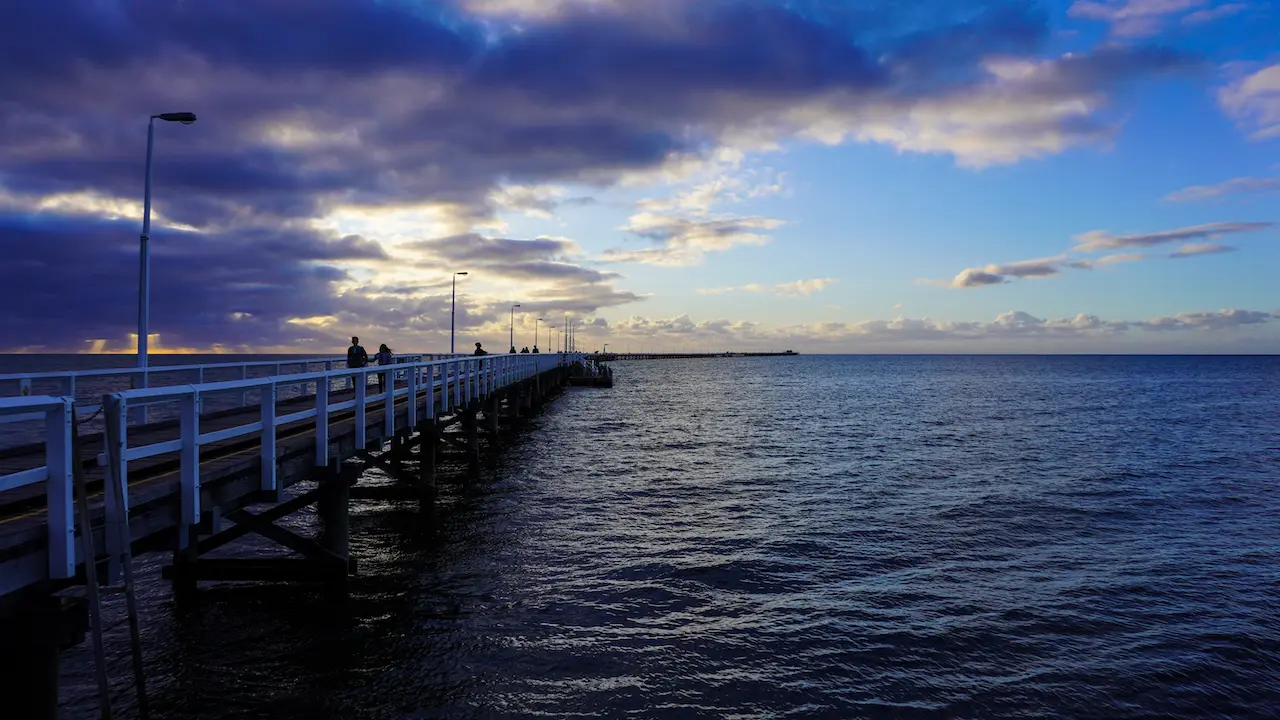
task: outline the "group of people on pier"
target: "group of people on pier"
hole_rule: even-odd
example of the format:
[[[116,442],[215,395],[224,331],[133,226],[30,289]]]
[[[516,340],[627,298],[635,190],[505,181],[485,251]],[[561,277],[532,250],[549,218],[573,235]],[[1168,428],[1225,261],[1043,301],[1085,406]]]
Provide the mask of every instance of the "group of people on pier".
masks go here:
[[[347,367],[352,368],[362,368],[376,362],[378,366],[387,366],[395,363],[393,352],[385,343],[380,344],[378,351],[371,359],[366,350],[360,344],[358,336],[351,336],[351,344],[347,350]],[[377,373],[377,380],[378,391],[383,393],[387,380],[387,373]],[[482,348],[482,343],[476,341],[473,356],[483,356],[491,354]],[[531,351],[527,346],[519,350],[519,354],[536,354],[540,352],[535,345]],[[516,354],[515,346],[512,346],[510,353]]]
[[[364,348],[360,345],[358,336],[351,336],[351,345],[347,351],[347,367],[352,368],[362,368],[368,366],[371,362],[375,362],[380,366],[386,366],[394,364],[394,358],[392,350],[384,343],[380,344],[379,349],[375,356],[371,359]],[[378,392],[383,392],[387,382],[387,373],[377,373],[377,380]]]

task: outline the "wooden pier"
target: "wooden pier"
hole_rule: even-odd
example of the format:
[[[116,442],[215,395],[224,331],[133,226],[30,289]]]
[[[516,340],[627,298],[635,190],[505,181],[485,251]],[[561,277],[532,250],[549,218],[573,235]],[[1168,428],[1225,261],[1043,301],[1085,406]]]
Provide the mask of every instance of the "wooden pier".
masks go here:
[[[316,581],[342,588],[355,566],[349,555],[348,510],[352,497],[396,497],[431,505],[436,495],[437,452],[450,451],[478,471],[482,436],[497,437],[503,419],[519,418],[562,390],[579,356],[526,354],[420,362],[394,366],[390,392],[373,393],[368,376],[388,372],[388,368],[344,369],[229,382],[124,391],[103,399],[107,431],[81,438],[58,435],[60,426],[71,434],[75,409],[69,398],[0,398],[0,411],[15,415],[44,407],[48,417],[45,442],[0,451],[0,635],[5,641],[0,697],[56,716],[57,651],[83,638],[87,625],[85,603],[62,591],[88,583],[84,560],[92,553],[93,581],[112,585],[134,552],[170,552],[174,562],[164,570],[178,598],[189,597],[200,580]],[[208,553],[252,532],[301,556],[274,558],[204,557]],[[395,486],[364,489],[357,483],[363,467],[388,466],[393,470],[413,456],[419,472]],[[260,394],[252,405],[201,414],[201,395],[248,390]],[[317,537],[305,537],[274,523],[308,505],[315,505],[322,529]],[[180,405],[179,419],[128,426],[129,410],[161,401]],[[77,531],[72,486],[76,473],[87,491],[91,545]],[[302,387],[302,394],[277,402],[277,391],[286,386]]]

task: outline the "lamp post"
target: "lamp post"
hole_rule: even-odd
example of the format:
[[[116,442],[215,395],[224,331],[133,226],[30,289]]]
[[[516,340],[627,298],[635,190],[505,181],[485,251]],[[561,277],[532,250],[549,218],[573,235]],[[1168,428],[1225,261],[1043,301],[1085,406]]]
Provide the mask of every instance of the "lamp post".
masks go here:
[[[152,170],[152,156],[154,132],[154,120],[158,119],[190,125],[196,121],[196,114],[188,112],[158,114],[150,116],[148,126],[144,194],[144,211],[140,243],[140,265],[138,319],[138,341],[137,345],[138,367],[143,370],[142,377],[143,386],[147,386],[148,348],[149,316],[149,289],[150,283],[149,260],[149,240]]]
[[[518,303],[511,306],[510,315],[509,333],[510,353],[514,354],[516,351],[514,345],[514,337],[513,333],[514,321],[514,309],[522,306]]]
[[[456,277],[460,275],[464,276],[469,274],[465,272],[455,272],[452,277],[451,306],[451,322],[450,345],[450,355],[455,353],[454,343],[455,325],[456,297]]]
[[[535,341],[533,351],[537,352],[538,340],[538,325],[541,321],[546,320],[543,318],[535,318]]]

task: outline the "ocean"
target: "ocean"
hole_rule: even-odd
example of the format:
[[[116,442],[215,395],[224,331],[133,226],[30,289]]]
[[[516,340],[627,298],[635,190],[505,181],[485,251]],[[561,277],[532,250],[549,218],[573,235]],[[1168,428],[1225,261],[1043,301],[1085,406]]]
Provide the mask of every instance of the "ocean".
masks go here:
[[[1276,718],[1280,705],[1280,357],[800,356],[796,357],[616,362],[614,389],[573,388],[516,434],[478,481],[448,480],[435,511],[422,516],[414,505],[357,501],[352,522],[352,551],[360,566],[345,604],[308,587],[278,585],[207,585],[196,608],[177,607],[155,572],[166,557],[141,557],[144,638],[153,716],[161,718],[454,718],[566,716],[778,718]],[[64,709],[71,718],[96,717],[91,657],[86,643],[64,656]],[[129,704],[128,642],[117,606],[108,640],[118,703]]]

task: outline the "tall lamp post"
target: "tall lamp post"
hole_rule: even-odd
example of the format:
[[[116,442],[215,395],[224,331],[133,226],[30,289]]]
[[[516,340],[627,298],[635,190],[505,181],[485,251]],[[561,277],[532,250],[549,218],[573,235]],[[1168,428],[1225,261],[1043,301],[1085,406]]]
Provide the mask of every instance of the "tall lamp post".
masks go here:
[[[456,295],[456,277],[460,275],[465,276],[469,273],[465,272],[455,272],[452,277],[451,306],[451,322],[450,345],[450,355],[455,353],[454,343],[455,325]]]
[[[138,367],[143,370],[142,379],[143,386],[147,386],[148,348],[149,316],[149,289],[150,283],[149,260],[149,242],[154,126],[154,120],[158,119],[190,125],[196,121],[196,114],[188,112],[158,114],[150,116],[148,127],[144,195],[144,211],[140,242],[140,262],[137,353],[138,359]]]
[[[514,309],[522,306],[518,303],[511,306],[510,316],[509,333],[510,353],[515,353],[513,329],[514,325]]]
[[[535,341],[533,351],[537,351],[538,341],[538,325],[541,321],[546,320],[543,318],[535,318]]]

